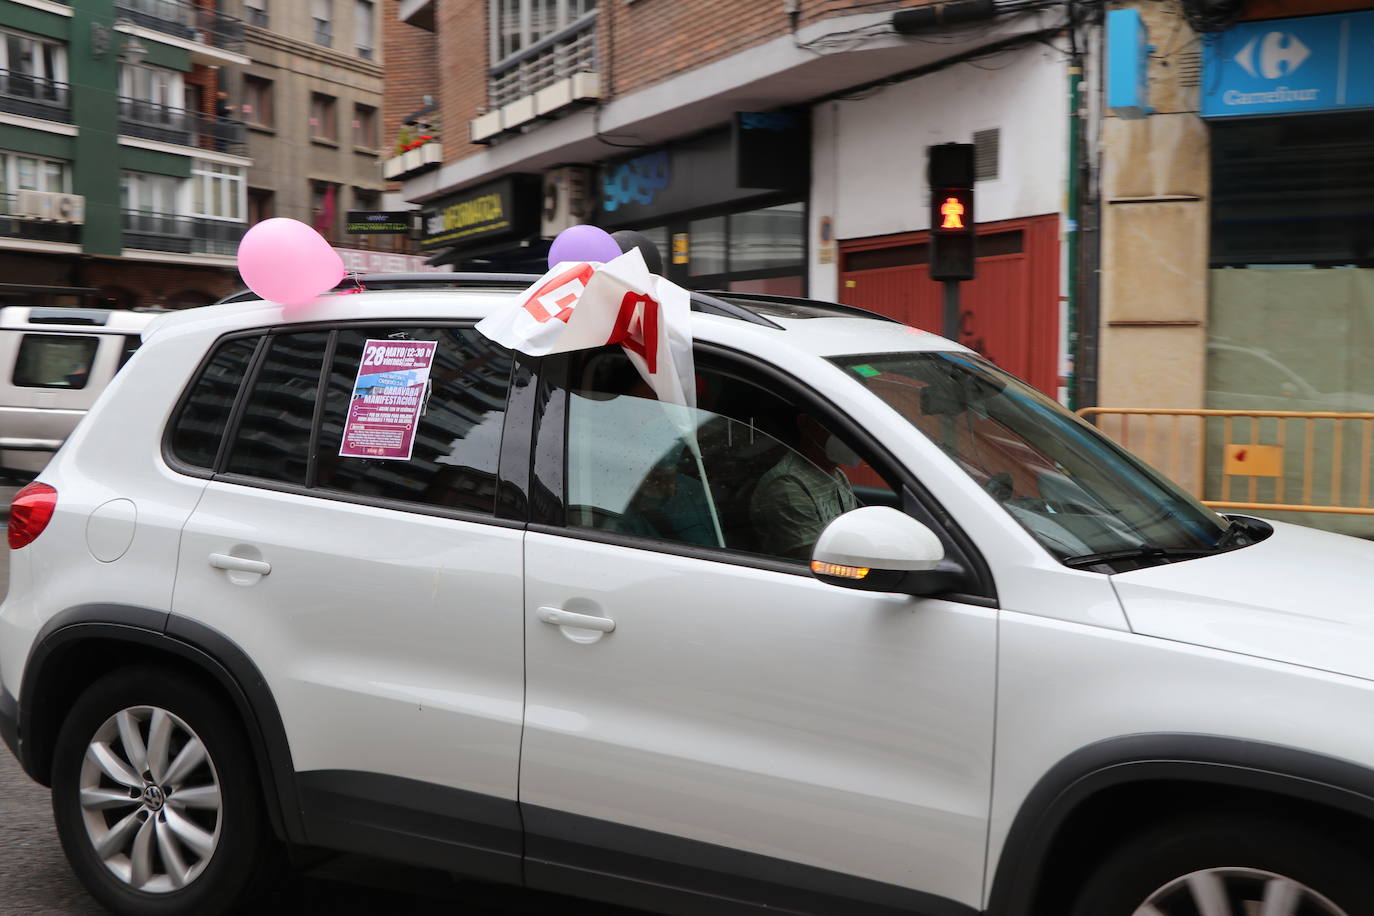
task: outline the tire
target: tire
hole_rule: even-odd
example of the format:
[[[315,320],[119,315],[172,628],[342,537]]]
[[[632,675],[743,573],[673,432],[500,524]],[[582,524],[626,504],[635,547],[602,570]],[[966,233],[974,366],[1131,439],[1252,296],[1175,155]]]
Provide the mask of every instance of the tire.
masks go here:
[[[1366,916],[1374,913],[1374,880],[1369,859],[1352,851],[1353,844],[1293,822],[1268,817],[1218,816],[1171,821],[1130,839],[1108,856],[1086,882],[1072,910],[1073,916],[1178,916],[1198,914],[1260,912],[1266,894],[1283,895],[1284,905],[1271,901],[1273,916]],[[1213,903],[1203,905],[1210,894]]]
[[[266,820],[251,756],[239,722],[216,697],[188,677],[155,668],[128,668],[109,674],[89,687],[74,704],[59,733],[53,754],[52,802],[59,838],[72,868],[91,895],[111,911],[128,916],[217,916],[256,900],[279,877],[280,847]]]

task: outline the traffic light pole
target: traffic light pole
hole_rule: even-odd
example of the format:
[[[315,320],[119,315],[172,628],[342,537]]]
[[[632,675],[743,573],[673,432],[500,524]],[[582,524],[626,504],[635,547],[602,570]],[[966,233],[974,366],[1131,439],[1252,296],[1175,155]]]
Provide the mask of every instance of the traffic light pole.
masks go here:
[[[958,342],[960,327],[960,280],[945,280],[943,284],[943,337]]]

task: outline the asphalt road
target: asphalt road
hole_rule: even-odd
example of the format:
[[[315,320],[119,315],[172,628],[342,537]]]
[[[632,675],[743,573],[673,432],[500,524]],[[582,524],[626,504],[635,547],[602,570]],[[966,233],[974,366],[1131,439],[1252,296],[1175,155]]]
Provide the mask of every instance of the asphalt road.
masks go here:
[[[310,916],[548,916],[646,916],[650,914],[498,886],[456,880],[441,872],[407,869],[390,864],[348,856],[335,858],[287,882],[279,894],[253,915],[277,913]],[[31,781],[0,741],[0,916],[102,916],[106,911],[84,892],[70,871],[55,834],[47,789]],[[6,593],[8,582],[8,548],[0,542],[0,599]],[[0,488],[0,525],[11,490]]]

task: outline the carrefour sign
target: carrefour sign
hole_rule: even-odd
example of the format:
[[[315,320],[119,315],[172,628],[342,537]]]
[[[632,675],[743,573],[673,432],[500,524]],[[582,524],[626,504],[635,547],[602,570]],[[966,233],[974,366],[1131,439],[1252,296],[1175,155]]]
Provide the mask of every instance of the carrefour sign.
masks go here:
[[[1374,10],[1365,12],[1249,22],[1210,37],[1205,44],[1201,112],[1203,117],[1234,117],[1364,108],[1374,108]]]

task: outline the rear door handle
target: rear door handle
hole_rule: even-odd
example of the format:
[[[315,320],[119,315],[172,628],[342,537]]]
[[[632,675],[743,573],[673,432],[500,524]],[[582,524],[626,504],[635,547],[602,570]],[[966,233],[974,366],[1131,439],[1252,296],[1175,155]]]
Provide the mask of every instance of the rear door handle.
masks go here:
[[[551,625],[588,629],[608,633],[615,630],[616,624],[614,620],[610,618],[575,613],[552,607],[539,607],[536,614],[540,620]]]
[[[225,570],[251,573],[265,576],[271,572],[271,565],[264,561],[248,559],[224,554],[214,553],[209,556],[209,562],[212,567]]]

